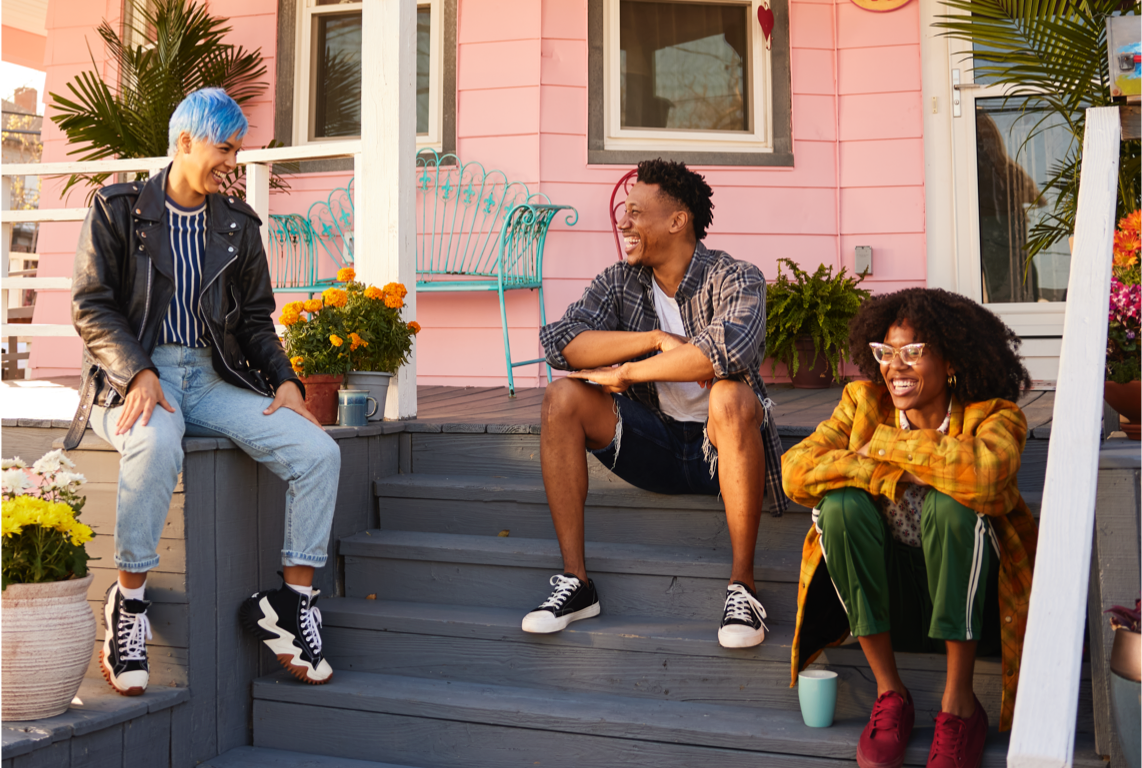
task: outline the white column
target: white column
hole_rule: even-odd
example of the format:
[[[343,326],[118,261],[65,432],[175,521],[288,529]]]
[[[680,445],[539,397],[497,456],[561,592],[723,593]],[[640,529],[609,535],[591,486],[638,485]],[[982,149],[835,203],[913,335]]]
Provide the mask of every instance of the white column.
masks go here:
[[[415,267],[415,190],[414,183],[415,150],[416,0],[369,0],[362,5],[362,70],[361,151],[355,162],[354,259],[359,280],[380,286],[392,281],[403,283],[408,290],[403,318],[408,322],[416,318]],[[416,344],[408,364],[401,368],[391,384],[385,410],[387,418],[407,418],[416,416]]]
[[[1087,109],[1073,249],[1051,436],[1043,491],[1036,557],[1007,764],[1008,768],[1063,768],[1072,766],[1093,531],[1100,446],[1099,423],[1103,408],[1102,400],[1120,143],[1118,108]]]
[[[262,243],[268,254],[269,240],[269,203],[270,181],[270,169],[268,165],[256,163],[249,163],[246,167],[246,201],[260,218],[262,223],[260,228]]]

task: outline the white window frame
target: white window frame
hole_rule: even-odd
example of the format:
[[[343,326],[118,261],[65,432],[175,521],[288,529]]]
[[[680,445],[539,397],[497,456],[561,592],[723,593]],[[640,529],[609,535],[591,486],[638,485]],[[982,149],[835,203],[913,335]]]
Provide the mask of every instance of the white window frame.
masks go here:
[[[773,153],[772,60],[760,26],[756,21],[761,0],[657,0],[661,2],[683,2],[690,4],[740,5],[748,9],[747,30],[750,59],[750,103],[747,118],[751,131],[686,130],[655,128],[625,128],[621,127],[620,36],[620,0],[605,0],[604,17],[604,145],[606,150],[689,151],[750,153]]]
[[[315,67],[315,38],[313,33],[316,18],[320,16],[362,13],[364,3],[360,1],[331,5],[317,5],[315,0],[298,0],[296,51],[296,66],[294,82],[294,145],[315,144],[330,141],[340,141],[357,137],[314,137],[313,125],[315,93],[310,89]],[[443,141],[443,46],[444,35],[443,0],[418,0],[417,9],[430,8],[430,78],[428,132],[417,134],[417,150],[431,148],[441,152]]]

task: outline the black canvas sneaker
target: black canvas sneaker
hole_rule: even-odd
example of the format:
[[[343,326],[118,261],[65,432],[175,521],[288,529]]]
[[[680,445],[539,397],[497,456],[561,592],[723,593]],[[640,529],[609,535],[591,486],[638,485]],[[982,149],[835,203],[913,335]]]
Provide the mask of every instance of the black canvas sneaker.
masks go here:
[[[728,588],[723,617],[718,635],[719,642],[723,647],[734,648],[742,648],[756,646],[763,641],[767,628],[762,620],[767,617],[765,610],[753,591],[740,582],[735,581]]]
[[[279,589],[259,592],[244,601],[240,610],[240,616],[243,626],[265,643],[275,655],[282,666],[301,681],[312,684],[322,684],[331,680],[332,670],[329,664],[322,656],[322,641],[320,636],[321,614],[315,605],[319,592],[315,590],[311,599],[284,585]]]
[[[152,635],[146,611],[150,605],[149,601],[123,598],[117,579],[108,590],[105,597],[104,616],[105,637],[100,654],[100,665],[103,676],[112,687],[122,695],[135,696],[143,694],[149,682],[149,670],[145,643]]]
[[[585,584],[577,577],[569,573],[553,575],[549,581],[554,588],[549,598],[536,609],[525,616],[522,623],[522,629],[527,632],[536,633],[552,633],[564,629],[570,622],[600,615],[600,602],[593,583],[589,578]]]

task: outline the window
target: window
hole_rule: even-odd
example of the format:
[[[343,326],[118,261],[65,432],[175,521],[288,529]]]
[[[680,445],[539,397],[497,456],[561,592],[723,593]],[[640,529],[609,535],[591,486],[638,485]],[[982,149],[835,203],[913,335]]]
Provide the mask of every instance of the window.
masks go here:
[[[293,94],[292,137],[295,144],[359,137],[360,133],[362,2],[339,0],[295,0],[298,4],[296,86]],[[446,30],[455,27],[455,0],[432,0],[417,5],[417,27],[416,124],[418,148],[429,147],[448,152],[454,145],[455,97],[454,93],[455,39]]]
[[[762,0],[691,0],[687,2],[652,0],[590,0],[589,162],[596,163],[629,163],[645,158],[648,152],[692,163],[747,165],[792,165],[787,4],[779,1],[771,4],[775,22],[769,46],[757,17]]]

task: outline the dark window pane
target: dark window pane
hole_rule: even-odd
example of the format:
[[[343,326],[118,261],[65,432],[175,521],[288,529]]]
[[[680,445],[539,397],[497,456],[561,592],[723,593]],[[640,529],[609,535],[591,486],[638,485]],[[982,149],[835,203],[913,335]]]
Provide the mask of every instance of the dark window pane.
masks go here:
[[[418,7],[417,16],[416,110],[416,133],[425,134],[429,131],[430,74],[431,11],[429,7]]]
[[[316,46],[317,60],[315,70],[314,137],[360,136],[361,78],[361,13],[352,14],[323,15],[316,18]]]
[[[1072,139],[1065,123],[1041,110],[1027,108],[1024,101],[1016,99],[988,98],[976,100],[976,139],[981,269],[984,303],[1065,301],[1070,267],[1070,252],[1066,241],[1036,255],[1028,270],[1025,265],[1028,232],[1036,222],[1047,217],[1053,208],[1055,192],[1040,198],[1041,186],[1051,177],[1050,168],[1062,160]]]
[[[620,106],[622,127],[661,128],[701,130],[747,131],[749,108],[748,5],[694,4],[622,0],[620,7]]]

